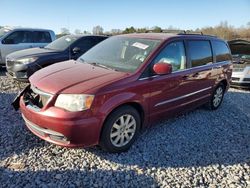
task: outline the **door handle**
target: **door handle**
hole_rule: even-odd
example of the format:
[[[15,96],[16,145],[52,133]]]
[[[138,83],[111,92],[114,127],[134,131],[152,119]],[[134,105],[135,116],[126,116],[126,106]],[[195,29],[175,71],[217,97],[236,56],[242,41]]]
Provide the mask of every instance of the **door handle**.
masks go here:
[[[214,69],[218,69],[222,68],[222,66],[215,66]]]
[[[198,77],[199,75],[198,71],[197,73],[195,73],[191,76],[194,77]]]
[[[181,77],[185,80],[187,80],[189,78],[194,77],[192,78],[200,76],[199,75],[199,73],[195,73],[191,75],[185,75]]]
[[[181,77],[185,80],[186,80],[190,77],[187,75],[185,75]]]

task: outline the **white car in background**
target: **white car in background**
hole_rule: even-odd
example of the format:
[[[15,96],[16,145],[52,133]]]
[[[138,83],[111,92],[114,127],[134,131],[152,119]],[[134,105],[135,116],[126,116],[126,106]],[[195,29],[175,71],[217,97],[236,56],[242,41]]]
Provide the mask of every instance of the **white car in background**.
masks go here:
[[[233,61],[233,69],[231,85],[233,86],[245,88],[250,88],[250,41],[242,40],[233,40],[228,42],[229,45],[232,53]]]
[[[49,43],[56,39],[55,33],[51,30],[45,29],[22,28],[1,28],[0,31],[0,67],[5,65],[5,60],[7,55],[13,52],[29,48],[38,47],[43,47]]]

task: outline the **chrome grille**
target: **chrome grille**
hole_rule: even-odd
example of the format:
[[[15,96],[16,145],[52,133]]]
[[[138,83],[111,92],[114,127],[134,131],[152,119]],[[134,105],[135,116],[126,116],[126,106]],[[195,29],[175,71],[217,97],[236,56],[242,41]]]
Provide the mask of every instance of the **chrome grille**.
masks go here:
[[[233,67],[233,71],[236,72],[243,72],[246,66],[245,64],[234,64]]]
[[[241,78],[232,77],[232,79],[231,77],[232,81],[239,81],[240,79]]]
[[[244,78],[243,81],[250,81],[250,78]]]
[[[15,61],[7,58],[6,61],[6,65],[7,67],[11,67],[14,66]]]

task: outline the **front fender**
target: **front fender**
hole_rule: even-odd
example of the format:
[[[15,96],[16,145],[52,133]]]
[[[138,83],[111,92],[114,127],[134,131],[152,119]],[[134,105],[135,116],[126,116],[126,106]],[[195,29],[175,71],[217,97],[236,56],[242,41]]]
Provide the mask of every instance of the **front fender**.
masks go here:
[[[120,106],[123,105],[130,103],[136,103],[140,105],[144,111],[145,116],[143,117],[148,117],[146,115],[148,111],[148,107],[144,97],[135,93],[130,92],[126,92],[124,93],[120,93],[115,95],[111,97],[103,103],[103,104],[99,110],[99,114],[103,117],[103,123],[108,115],[115,109]],[[143,122],[146,120],[145,119],[141,121]]]

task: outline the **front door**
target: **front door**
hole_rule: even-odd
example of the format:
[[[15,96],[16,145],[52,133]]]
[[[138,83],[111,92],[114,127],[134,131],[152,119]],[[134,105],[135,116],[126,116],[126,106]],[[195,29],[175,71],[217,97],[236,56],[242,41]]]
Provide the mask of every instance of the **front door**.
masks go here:
[[[190,65],[192,61],[193,55],[187,58],[185,49],[183,41],[175,41],[166,45],[165,47],[159,54],[152,63],[155,64],[159,62],[171,63],[173,70],[171,74],[165,75],[154,75],[144,82],[148,85],[150,96],[149,108],[150,114],[150,120],[153,121],[166,117],[170,117],[196,106],[201,99],[209,97],[211,89],[209,84],[210,80],[206,78],[211,74],[212,65],[210,65],[206,68],[202,67],[198,67],[194,69]],[[189,53],[190,50],[186,48]]]

